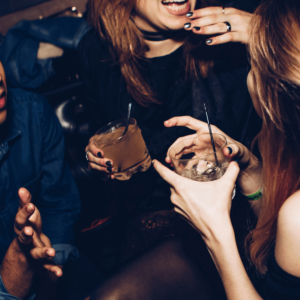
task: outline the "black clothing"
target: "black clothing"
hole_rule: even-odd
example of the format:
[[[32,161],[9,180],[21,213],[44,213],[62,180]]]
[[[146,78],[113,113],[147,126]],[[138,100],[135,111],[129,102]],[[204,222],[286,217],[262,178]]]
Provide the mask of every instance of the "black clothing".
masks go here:
[[[128,93],[120,71],[119,65],[113,62],[106,42],[101,40],[96,32],[92,30],[84,36],[79,46],[79,56],[83,71],[82,77],[86,88],[87,98],[92,105],[94,131],[112,121],[127,116],[128,101],[133,101],[132,117],[136,119],[141,130],[151,157],[163,162],[169,147],[177,138],[192,133],[188,129],[183,127],[165,128],[162,122],[174,116],[190,115],[205,122],[203,103],[207,105],[210,122],[218,127],[231,137],[239,141],[246,142],[245,130],[248,124],[250,114],[253,109],[246,84],[246,78],[248,70],[247,60],[241,60],[239,55],[234,54],[229,46],[212,47],[207,51],[207,45],[203,52],[213,54],[217,51],[218,58],[215,62],[215,66],[206,79],[193,80],[186,78],[185,69],[185,63],[182,47],[167,56],[139,60],[141,74],[150,85],[161,104],[153,104],[146,108],[136,103]],[[161,179],[152,167],[144,174],[138,173],[140,178],[144,177],[148,180],[140,179],[139,184],[147,183],[143,190],[145,194],[139,198],[148,199],[147,204],[152,203],[153,208],[166,208],[171,207],[169,185]],[[134,186],[134,182],[139,180],[135,174],[126,185]],[[123,199],[127,196],[123,189],[119,196]],[[118,189],[126,184],[118,182]],[[245,53],[245,49],[241,45],[242,52]]]
[[[104,300],[108,299],[121,300],[190,300],[200,299],[205,300],[223,300],[227,299],[221,279],[203,240],[197,231],[190,228],[184,237],[169,238],[153,246],[125,264],[122,268],[100,285],[89,300]],[[247,201],[241,195],[237,190],[237,197],[232,201],[231,218],[240,255],[246,270],[255,287],[264,300],[300,300],[300,278],[290,275],[279,267],[275,259],[273,252],[268,261],[268,272],[264,278],[258,276],[255,267],[250,264],[245,254],[244,241],[246,235],[255,225],[256,219]]]
[[[292,275],[286,272],[282,269],[280,267],[276,262],[274,252],[270,257],[268,263],[268,272],[264,283],[262,292],[264,300],[296,300],[300,299],[300,278]]]

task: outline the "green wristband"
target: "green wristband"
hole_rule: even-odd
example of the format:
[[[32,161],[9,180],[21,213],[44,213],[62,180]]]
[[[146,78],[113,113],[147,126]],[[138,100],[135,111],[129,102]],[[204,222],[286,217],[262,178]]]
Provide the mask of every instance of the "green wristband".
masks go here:
[[[250,201],[255,201],[260,199],[261,197],[262,199],[263,193],[263,188],[261,188],[261,189],[256,192],[256,193],[249,195],[243,195],[248,198],[246,199]]]

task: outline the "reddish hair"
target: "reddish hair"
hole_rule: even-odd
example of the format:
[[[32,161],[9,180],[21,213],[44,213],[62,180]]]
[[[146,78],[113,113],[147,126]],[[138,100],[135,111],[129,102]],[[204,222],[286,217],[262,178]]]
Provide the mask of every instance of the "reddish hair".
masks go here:
[[[263,163],[262,171],[263,187],[262,209],[255,229],[248,235],[246,242],[251,260],[262,275],[266,272],[266,263],[269,255],[274,246],[276,237],[278,213],[285,200],[300,188],[300,57],[299,42],[300,32],[300,0],[265,0],[257,9],[251,25],[252,29],[249,46],[249,50],[255,91],[262,111],[263,124],[262,129],[258,136],[258,141]]]
[[[110,47],[110,51],[115,62],[120,65],[122,75],[126,83],[129,92],[135,100],[135,101],[144,106],[147,106],[152,103],[158,103],[149,85],[140,74],[138,60],[144,58],[145,53],[148,49],[140,31],[136,27],[131,18],[138,0],[90,0],[89,5],[89,17],[91,25],[96,28],[101,38],[108,40]],[[184,51],[186,59],[186,68],[187,74],[195,75],[196,79],[198,76],[198,69],[201,77],[206,77],[209,69],[213,64],[211,60],[200,59],[195,57],[194,53],[196,48],[204,44],[205,37],[186,33],[189,35],[184,44]],[[201,7],[214,6],[218,5],[218,0],[201,0],[196,4]]]

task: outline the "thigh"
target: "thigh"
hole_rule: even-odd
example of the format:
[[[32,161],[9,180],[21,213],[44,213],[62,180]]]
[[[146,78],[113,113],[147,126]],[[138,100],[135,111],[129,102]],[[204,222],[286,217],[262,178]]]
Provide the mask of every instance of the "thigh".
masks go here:
[[[214,274],[218,275],[216,271],[210,272],[209,276],[202,268],[200,264],[193,258],[193,254],[189,252],[188,242],[180,238],[169,238],[152,247],[127,264],[112,277],[106,281],[95,291],[89,300],[104,300],[108,299],[112,300],[116,300],[120,299],[125,300],[155,300],[180,300],[198,299],[205,300],[222,299],[224,294],[223,289],[219,284],[221,281],[217,277],[216,282],[212,280]],[[215,268],[204,244],[205,243],[193,243],[192,248],[198,258],[200,262],[202,257],[205,261],[204,268]],[[221,297],[216,290],[221,289]]]

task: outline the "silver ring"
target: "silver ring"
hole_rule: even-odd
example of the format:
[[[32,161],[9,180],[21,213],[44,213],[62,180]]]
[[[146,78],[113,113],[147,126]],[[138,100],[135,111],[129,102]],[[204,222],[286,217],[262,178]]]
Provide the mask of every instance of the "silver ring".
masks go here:
[[[86,156],[85,156],[87,161],[89,161],[88,154],[88,152],[90,152],[88,149],[86,152]]]
[[[225,22],[223,23],[227,25],[227,32],[230,32],[231,30],[231,24],[229,22]]]
[[[225,7],[223,5],[222,12],[224,15],[225,13]]]

